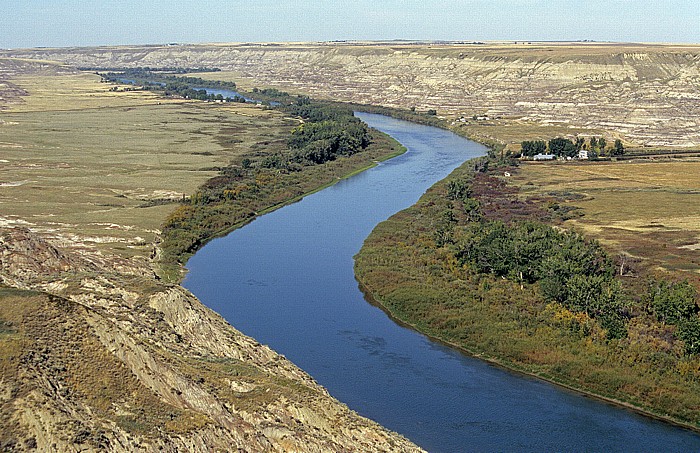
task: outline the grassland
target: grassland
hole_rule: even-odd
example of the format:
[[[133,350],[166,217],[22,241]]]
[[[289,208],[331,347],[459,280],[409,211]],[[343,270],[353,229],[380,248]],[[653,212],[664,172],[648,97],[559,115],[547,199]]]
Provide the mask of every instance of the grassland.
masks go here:
[[[696,216],[697,161],[679,162],[523,165],[520,169],[509,168],[511,178],[503,178],[503,170],[492,171],[492,192],[481,201],[483,216],[532,218],[583,231],[588,237],[599,238],[615,259],[616,269],[621,269],[619,279],[629,304],[627,334],[621,339],[609,339],[596,320],[544,299],[537,286],[476,272],[471,266],[456,259],[450,245],[442,246],[436,242],[436,232],[445,221],[445,211],[454,209],[447,197],[449,181],[472,177],[469,163],[429,190],[417,204],[377,226],[356,258],[356,274],[367,294],[395,318],[431,336],[487,360],[665,418],[700,429],[700,357],[683,352],[683,343],[678,340],[675,326],[659,322],[651,312],[645,295],[649,278],[689,279],[697,285],[697,252],[684,245],[697,243],[698,226],[683,218]],[[457,222],[463,221],[464,214],[453,210]],[[555,220],[562,211],[570,220]],[[649,233],[647,225],[660,225]]]
[[[700,190],[700,161],[691,159],[684,160],[630,161],[625,162],[556,164],[539,165],[531,163],[524,165],[512,179],[513,184],[519,186],[523,197],[547,197],[565,195],[565,204],[579,208],[584,215],[567,221],[567,227],[577,229],[607,245],[613,254],[625,257],[644,274],[656,272],[690,280],[700,285]]]
[[[12,104],[3,114],[0,129],[0,147],[2,154],[0,165],[0,222],[6,225],[26,225],[67,243],[88,244],[106,252],[126,257],[149,254],[162,223],[181,198],[192,193],[208,179],[218,174],[217,170],[251,149],[274,151],[274,144],[284,139],[296,121],[252,105],[236,104],[219,105],[163,99],[149,92],[109,92],[110,85],[99,83],[100,77],[90,74],[72,74],[58,77],[36,76],[12,80],[30,94],[20,104]]]

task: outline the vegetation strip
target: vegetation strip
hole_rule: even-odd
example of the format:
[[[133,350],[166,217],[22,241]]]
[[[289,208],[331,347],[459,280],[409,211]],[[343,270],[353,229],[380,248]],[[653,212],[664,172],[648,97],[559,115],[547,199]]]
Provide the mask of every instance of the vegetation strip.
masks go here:
[[[560,209],[556,200],[524,200],[518,197],[516,189],[505,184],[502,174],[518,172],[516,168],[494,168],[493,161],[470,161],[428,191],[417,204],[377,226],[356,257],[356,276],[366,290],[393,317],[434,338],[493,362],[696,429],[700,427],[700,393],[698,347],[699,323],[696,291],[689,283],[644,279],[646,289],[639,291],[639,279],[620,278],[620,263],[610,258],[599,245],[576,234],[561,231],[561,219],[578,213]]]
[[[160,275],[167,280],[176,281],[181,277],[181,265],[208,241],[244,225],[260,215],[300,199],[307,195],[333,184],[342,179],[374,166],[378,162],[402,153],[406,150],[393,139],[369,127],[354,116],[352,110],[332,103],[316,101],[306,97],[292,97],[284,93],[284,102],[277,108],[302,119],[301,124],[291,130],[287,141],[264,143],[265,150],[254,149],[220,170],[220,174],[206,183],[195,193],[186,199],[168,218],[163,229],[163,241],[160,247]]]
[[[489,275],[514,282],[523,291],[529,290],[535,305],[547,303],[538,310],[554,317],[549,327],[562,330],[579,340],[583,339],[608,346],[629,340],[629,319],[641,317],[634,310],[647,309],[649,320],[671,325],[671,334],[675,335],[676,349],[685,348],[685,376],[692,373],[694,355],[700,347],[700,329],[694,290],[686,283],[651,282],[646,300],[630,304],[615,274],[615,265],[598,245],[574,234],[564,233],[530,219],[544,216],[531,206],[520,212],[522,206],[508,202],[494,210],[481,206],[480,199],[471,196],[473,179],[463,178],[449,181],[447,198],[454,206],[443,212],[433,238],[436,248],[449,249],[451,265],[469,269],[481,277]],[[245,200],[269,203],[280,190],[296,184],[294,174],[316,170],[341,158],[351,157],[370,146],[371,138],[367,127],[355,118],[347,107],[338,103],[313,101],[307,97],[294,97],[276,90],[254,90],[258,96],[273,100],[287,113],[303,118],[304,122],[292,130],[289,139],[272,154],[247,156],[221,170],[221,175],[207,183],[170,217],[164,231],[162,263],[172,266],[176,260],[183,264],[189,255],[211,238],[228,232],[246,223],[256,216],[299,199],[306,194],[330,185],[341,176],[258,209],[236,202]],[[526,366],[508,357],[498,360],[510,367],[534,374],[572,388],[587,390],[586,386],[567,380],[567,372],[546,370],[533,371],[528,368],[541,365],[537,359],[527,358]],[[382,113],[431,125],[448,128],[432,111],[423,113],[365,106],[352,106],[359,110]],[[570,155],[584,144],[554,138],[549,144],[561,145],[562,154]],[[556,205],[544,217],[555,223],[572,213]],[[612,388],[593,391],[606,399],[627,404]],[[491,160],[478,163],[475,167],[486,174],[497,153],[492,149]],[[444,338],[439,332],[436,337],[463,348],[462,344]],[[523,142],[536,150],[543,142]],[[189,79],[182,82],[182,89],[195,82]],[[628,403],[640,407],[639,396]],[[192,222],[176,217],[184,212]],[[524,323],[535,325],[542,319],[534,319]],[[243,218],[233,223],[230,219],[242,214]],[[270,178],[272,187],[264,188]],[[531,315],[543,317],[534,310]],[[506,219],[497,218],[507,212]],[[182,233],[195,235],[183,238]]]

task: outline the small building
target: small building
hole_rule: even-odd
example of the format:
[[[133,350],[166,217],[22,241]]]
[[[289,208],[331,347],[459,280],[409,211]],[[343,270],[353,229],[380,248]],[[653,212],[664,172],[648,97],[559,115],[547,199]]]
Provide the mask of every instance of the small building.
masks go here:
[[[578,158],[582,160],[586,160],[589,159],[589,154],[588,150],[580,150],[578,154]]]
[[[553,160],[555,159],[555,155],[551,154],[541,154],[541,153],[533,156],[533,160],[538,161],[542,161]]]

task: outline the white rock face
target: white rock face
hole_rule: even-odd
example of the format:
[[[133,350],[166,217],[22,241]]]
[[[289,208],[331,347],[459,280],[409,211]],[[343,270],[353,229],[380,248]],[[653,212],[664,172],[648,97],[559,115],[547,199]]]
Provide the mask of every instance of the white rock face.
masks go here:
[[[510,45],[461,46],[455,45],[344,45],[310,44],[273,46],[251,45],[203,45],[167,47],[51,50],[46,49],[10,54],[16,56],[64,61],[77,66],[119,67],[124,66],[204,66],[233,71],[261,86],[274,86],[343,100],[407,108],[413,106],[423,110],[433,108],[440,112],[455,116],[487,113],[542,124],[562,124],[573,127],[608,131],[632,144],[683,148],[700,145],[700,46],[622,45],[599,44],[514,46]]]

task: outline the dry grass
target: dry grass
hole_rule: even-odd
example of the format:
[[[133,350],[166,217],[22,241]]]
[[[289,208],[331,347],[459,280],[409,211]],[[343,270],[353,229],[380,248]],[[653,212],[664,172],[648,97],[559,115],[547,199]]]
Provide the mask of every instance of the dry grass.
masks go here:
[[[32,393],[57,391],[63,400],[87,405],[96,420],[111,419],[126,430],[136,434],[147,434],[163,428],[177,432],[186,432],[209,421],[199,414],[164,403],[155,393],[138,381],[131,371],[104,346],[85,320],[85,309],[75,303],[43,294],[0,287],[0,323],[10,326],[11,332],[0,335],[0,376],[4,387],[10,391],[11,397],[3,401],[0,410],[3,420],[9,422],[17,408],[13,405],[31,404]],[[13,422],[0,428],[0,439],[9,439],[20,435],[19,427]],[[66,437],[73,434],[67,427]]]
[[[630,254],[641,259],[650,268],[671,271],[683,271],[682,275],[697,281],[700,270],[700,261],[696,246],[700,241],[700,161],[688,159],[681,161],[539,164],[529,163],[521,166],[521,170],[513,179],[521,188],[524,196],[559,195],[566,194],[570,204],[581,208],[585,216],[567,221],[569,226],[580,229],[609,245],[618,253]]]
[[[10,112],[36,112],[106,108],[164,103],[169,103],[174,101],[162,99],[154,93],[146,92],[114,92],[108,90],[115,85],[99,83],[101,77],[95,74],[87,73],[75,73],[56,77],[34,76],[22,76],[14,78],[13,82],[29,92],[30,96],[24,98],[22,103],[11,106]]]
[[[12,106],[2,117],[0,128],[0,224],[28,222],[37,229],[74,242],[88,242],[126,257],[147,252],[156,232],[174,206],[157,204],[176,201],[216,174],[216,167],[223,166],[258,143],[278,140],[286,135],[293,122],[274,112],[247,105],[217,105],[198,102],[165,101],[148,92],[108,92],[109,85],[99,83],[99,78],[91,74],[71,74],[59,76],[36,76],[13,79],[15,83],[30,92],[22,104]]]

